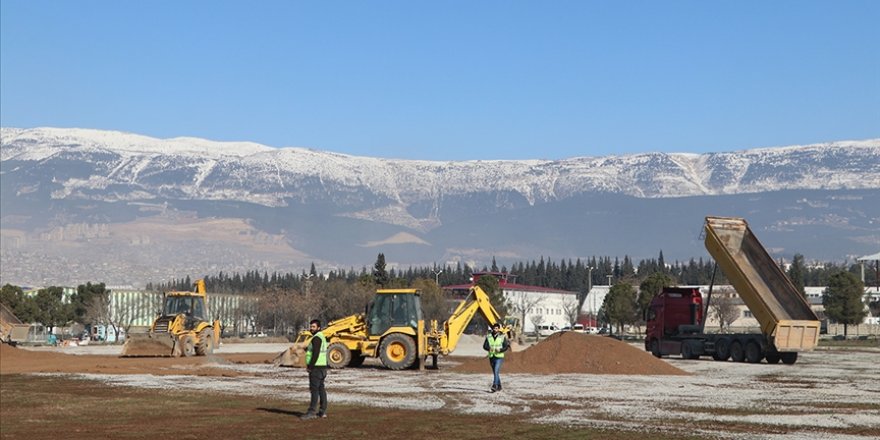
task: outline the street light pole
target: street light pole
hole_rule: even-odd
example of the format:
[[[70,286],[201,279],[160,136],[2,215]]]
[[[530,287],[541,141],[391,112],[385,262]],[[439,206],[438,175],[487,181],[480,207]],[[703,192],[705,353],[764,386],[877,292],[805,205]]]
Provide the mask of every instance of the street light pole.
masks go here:
[[[438,271],[432,271],[435,275],[435,282],[439,287],[439,275],[444,272],[443,271],[442,269]]]

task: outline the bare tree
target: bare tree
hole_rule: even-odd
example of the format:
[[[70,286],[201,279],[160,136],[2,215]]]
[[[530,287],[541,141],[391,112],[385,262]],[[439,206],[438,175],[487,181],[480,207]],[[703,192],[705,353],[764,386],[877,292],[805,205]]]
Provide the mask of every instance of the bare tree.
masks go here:
[[[256,307],[256,323],[262,330],[266,328],[272,328],[272,335],[277,335],[280,328],[286,328],[285,317],[287,308],[289,308],[288,294],[285,290],[278,286],[272,286],[259,292]]]
[[[130,331],[132,326],[139,321],[146,321],[151,323],[155,317],[156,313],[161,311],[163,303],[163,295],[150,293],[146,294],[145,300],[134,304],[123,301],[111,301],[111,311],[108,322],[115,332],[116,340],[118,343],[120,333],[124,330],[127,335]]]
[[[714,293],[710,304],[710,309],[718,320],[722,331],[729,329],[733,322],[737,320],[740,316],[740,311],[736,303],[736,294],[734,290],[729,288],[722,288],[716,293]]]
[[[528,295],[524,292],[517,292],[512,294],[507,298],[512,311],[520,316],[520,322],[524,327],[526,320],[526,315],[535,310],[541,303],[543,299],[540,296]],[[535,318],[534,315],[531,319],[534,324]],[[540,316],[541,324],[543,321],[543,316]],[[535,325],[535,331],[540,323]]]
[[[580,314],[580,303],[575,296],[569,296],[563,300],[562,308],[570,327],[574,328],[573,327],[577,321]]]
[[[85,305],[85,313],[83,317],[86,323],[90,323],[102,325],[112,324],[110,294],[105,295],[92,295],[90,299]]]
[[[329,321],[364,312],[367,304],[371,301],[374,295],[374,291],[372,287],[358,284],[349,284],[342,280],[336,280],[327,282],[317,283],[312,289],[312,294],[320,294],[322,314],[327,321]]]
[[[434,280],[422,279],[416,279],[413,283],[413,288],[420,290],[423,316],[426,321],[436,320],[441,323],[449,318],[451,312],[450,305],[438,284]]]
[[[543,324],[544,320],[544,319],[543,315],[531,315],[530,319],[534,327],[535,335],[535,340],[539,340],[540,338],[540,332],[539,327]]]

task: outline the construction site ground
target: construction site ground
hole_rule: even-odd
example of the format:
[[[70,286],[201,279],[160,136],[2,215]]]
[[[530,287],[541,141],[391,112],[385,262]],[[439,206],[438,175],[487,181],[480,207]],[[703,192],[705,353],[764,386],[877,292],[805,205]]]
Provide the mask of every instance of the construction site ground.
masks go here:
[[[639,346],[604,337],[569,333],[554,335],[531,347],[518,346],[507,358],[502,373],[504,390],[490,393],[491,376],[480,337],[466,335],[453,356],[440,358],[440,370],[389,371],[370,359],[360,368],[333,370],[326,381],[330,404],[329,418],[302,422],[298,417],[306,409],[309,396],[306,370],[276,367],[271,361],[289,344],[223,344],[212,356],[188,358],[119,358],[121,346],[41,347],[14,348],[0,343],[0,438],[151,438],[172,435],[176,438],[359,438],[408,439],[431,436],[456,439],[479,438],[626,439],[630,438],[831,439],[843,440],[877,438],[880,431],[880,348],[818,350],[802,354],[795,366],[653,358]]]

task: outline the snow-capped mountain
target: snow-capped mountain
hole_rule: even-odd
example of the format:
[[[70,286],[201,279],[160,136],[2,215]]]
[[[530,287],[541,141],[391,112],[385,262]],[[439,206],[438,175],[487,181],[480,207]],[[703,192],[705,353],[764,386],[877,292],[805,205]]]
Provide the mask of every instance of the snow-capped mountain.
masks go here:
[[[98,130],[43,128],[32,129],[0,128],[3,227],[7,234],[47,233],[70,224],[109,224],[134,221],[160,212],[194,210],[197,217],[244,218],[259,233],[278,234],[291,246],[323,261],[354,264],[344,259],[320,254],[309,248],[337,249],[327,241],[350,240],[350,245],[375,251],[375,246],[408,244],[416,249],[439,246],[442,251],[411,258],[414,263],[455,257],[456,249],[481,249],[475,255],[506,253],[533,259],[518,245],[470,240],[449,247],[437,241],[451,241],[446,234],[466,235],[482,228],[474,223],[489,216],[509,233],[519,235],[523,225],[548,225],[560,220],[540,219],[544,216],[579,217],[595,208],[589,202],[599,196],[618,208],[622,199],[636,206],[672,206],[672,200],[686,198],[691,202],[736,198],[742,200],[768,194],[810,194],[800,206],[829,206],[829,202],[811,199],[817,195],[859,199],[878,193],[880,183],[880,139],[701,154],[654,153],[555,160],[441,162],[368,158],[297,148],[277,148],[246,142],[218,142],[193,138],[158,139],[132,134]],[[858,241],[877,247],[877,214],[826,213],[851,221],[854,215],[870,225]],[[793,223],[822,224],[832,221],[798,217]],[[542,254],[553,254],[556,247],[534,242],[531,251],[546,245]],[[615,254],[621,250],[585,250],[585,254]],[[768,230],[793,220],[773,218]],[[545,233],[536,234],[528,228],[532,236],[554,241]],[[327,235],[322,245],[312,234]],[[665,248],[655,244],[647,249]]]
[[[597,192],[612,193],[646,198],[741,194],[792,189],[861,189],[880,188],[880,139],[705,154],[648,153],[635,155],[574,158],[556,161],[483,161],[439,162],[367,158],[296,148],[273,148],[252,143],[225,143],[193,138],[158,139],[125,133],[93,130],[44,128],[28,130],[3,128],[1,160],[14,168],[52,166],[53,198],[109,201],[162,199],[219,200],[255,203],[271,207],[286,206],[289,200],[330,200],[342,207],[354,208],[353,217],[371,218],[369,211],[358,212],[364,208],[403,206],[428,201],[439,204],[449,195],[505,192],[513,194],[531,205]]]

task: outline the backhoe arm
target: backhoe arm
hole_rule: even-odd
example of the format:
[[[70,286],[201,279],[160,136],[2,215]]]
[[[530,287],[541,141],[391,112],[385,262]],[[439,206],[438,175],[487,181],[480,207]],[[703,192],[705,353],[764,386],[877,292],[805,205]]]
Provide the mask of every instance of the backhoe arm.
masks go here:
[[[473,286],[465,300],[462,301],[446,322],[444,322],[444,334],[441,338],[441,351],[445,354],[452,352],[456,347],[465,329],[477,312],[480,312],[489,324],[493,325],[497,322],[501,322],[501,316],[492,305],[488,295],[478,286]]]

